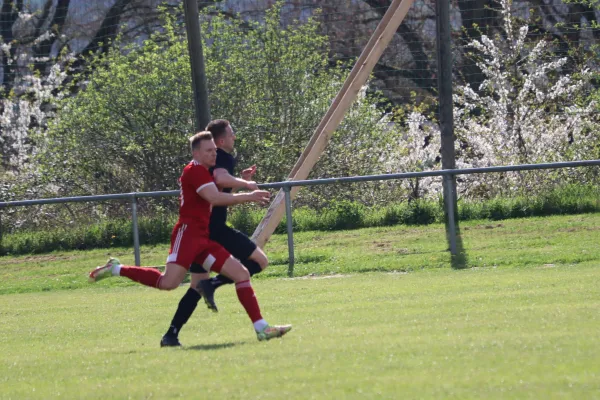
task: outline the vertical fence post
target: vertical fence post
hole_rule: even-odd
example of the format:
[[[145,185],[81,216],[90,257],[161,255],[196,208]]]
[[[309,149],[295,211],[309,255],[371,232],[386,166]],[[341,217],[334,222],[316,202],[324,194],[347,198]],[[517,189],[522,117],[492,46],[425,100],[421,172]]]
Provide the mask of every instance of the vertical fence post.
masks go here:
[[[439,118],[441,138],[442,169],[456,169],[455,152],[455,144],[453,120],[453,96],[452,77],[453,57],[451,35],[450,12],[450,0],[438,0],[436,4],[436,18],[437,34],[436,38],[437,48],[438,85],[439,101]],[[454,176],[444,176],[443,183],[444,187],[445,213],[446,232],[451,249],[453,247],[452,240],[454,240],[454,247],[456,251],[456,226],[454,222],[457,214],[456,191],[456,184]],[[453,202],[448,203],[448,196],[452,196]]]
[[[198,5],[197,0],[184,0],[184,6],[185,24],[187,33],[192,79],[195,109],[196,123],[196,128],[199,132],[204,129],[211,119],[207,85],[201,36],[199,20]]]
[[[135,266],[141,266],[140,254],[139,231],[138,227],[137,204],[137,199],[134,194],[131,201],[132,215],[132,226],[134,246]]]
[[[2,223],[2,208],[0,208],[0,256],[2,256],[4,254],[3,249],[3,240]]]
[[[447,217],[447,228],[448,238],[450,246],[450,251],[453,256],[456,256],[458,254],[457,249],[457,237],[455,215],[455,203],[453,186],[454,180],[454,175],[450,174],[446,174],[443,176],[444,182],[443,188],[444,192],[445,206]]]
[[[288,275],[289,277],[293,277],[294,267],[294,251],[293,230],[293,226],[291,204],[291,187],[286,186],[283,188],[285,196],[286,221],[287,225],[288,247],[289,258]]]

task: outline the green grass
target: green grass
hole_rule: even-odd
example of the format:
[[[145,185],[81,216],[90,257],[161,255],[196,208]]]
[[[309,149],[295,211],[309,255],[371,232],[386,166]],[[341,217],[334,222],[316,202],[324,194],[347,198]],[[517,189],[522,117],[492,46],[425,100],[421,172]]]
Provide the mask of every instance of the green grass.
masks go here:
[[[22,211],[4,219],[5,232],[0,243],[0,255],[42,254],[55,250],[87,250],[99,248],[117,248],[133,245],[131,217],[123,219],[114,218],[100,222],[86,214],[82,222],[77,223],[73,221],[75,213],[67,215],[67,225],[57,216],[58,210],[50,208],[46,214],[55,216],[50,223],[50,227],[42,225],[36,229],[14,228],[10,223],[23,218]],[[367,207],[358,202],[330,200],[327,208],[321,209],[302,207],[293,209],[294,232],[317,231],[333,231],[371,227],[383,227],[399,225],[414,226],[443,222],[444,214],[441,201],[431,200],[392,203],[384,206]],[[458,204],[458,219],[463,222],[482,219],[499,220],[554,215],[567,215],[600,212],[599,187],[587,185],[569,185],[549,190],[541,194],[518,195],[481,200],[461,200]],[[165,212],[150,217],[142,212],[139,221],[140,242],[149,246],[169,242],[172,227],[176,221],[177,213]],[[264,215],[264,209],[237,207],[232,209],[228,221],[237,228],[247,233],[252,233]],[[286,233],[285,219],[277,226],[276,233]]]
[[[185,289],[164,293],[116,277],[90,286],[85,279],[90,268],[103,262],[110,253],[128,263],[133,262],[132,248],[54,253],[34,256],[0,257],[0,399],[124,398],[323,399],[340,398],[549,399],[558,398],[581,399],[600,397],[600,348],[598,344],[600,297],[600,214],[509,220],[500,222],[474,221],[460,225],[469,268],[460,271],[450,268],[443,226],[393,227],[334,232],[307,232],[295,234],[297,278],[287,280],[287,237],[276,234],[267,247],[272,265],[253,282],[266,319],[274,323],[292,323],[295,329],[281,341],[258,342],[231,286],[219,290],[217,297],[221,312],[215,316],[201,305],[181,334],[183,349],[160,349],[158,344]],[[143,247],[142,258],[145,265],[164,264],[167,246]]]
[[[598,342],[600,295],[600,270],[595,262],[572,266],[519,268],[433,269],[410,273],[374,273],[311,278],[261,280],[254,284],[267,320],[295,324],[289,336],[268,343],[258,342],[230,287],[219,290],[217,298],[222,310],[217,316],[200,307],[182,332],[183,349],[160,349],[158,343],[185,288],[167,293],[141,287],[117,288],[101,283],[89,289],[4,295],[0,304],[0,354],[0,399],[127,398],[306,399],[369,398],[376,399],[423,398],[463,399],[467,398],[588,399],[600,396],[600,348]]]
[[[295,274],[299,276],[314,274],[350,273],[372,271],[414,271],[433,268],[444,268],[450,265],[444,227],[438,223],[426,226],[396,226],[332,232],[301,232],[294,235],[296,261]],[[600,262],[600,214],[571,215],[508,220],[500,222],[474,221],[461,224],[463,243],[467,257],[467,267],[505,266],[509,267],[538,266],[546,264],[569,265],[584,262]],[[60,252],[34,256],[0,257],[0,294],[21,292],[61,290],[87,287],[86,274],[91,268],[104,263],[109,255],[118,257],[126,264],[133,264],[133,252],[131,248],[117,248],[86,251]],[[288,256],[286,235],[275,235],[266,247],[271,266],[256,279],[286,276]],[[164,265],[168,249],[168,245],[142,246],[142,265]],[[137,284],[120,279],[111,286],[132,286]]]

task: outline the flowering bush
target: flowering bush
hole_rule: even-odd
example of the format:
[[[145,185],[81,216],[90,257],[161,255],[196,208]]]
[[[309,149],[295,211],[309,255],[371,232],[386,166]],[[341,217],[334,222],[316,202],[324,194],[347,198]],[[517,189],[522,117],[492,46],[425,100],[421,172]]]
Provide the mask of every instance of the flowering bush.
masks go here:
[[[480,40],[471,41],[468,45],[477,51],[478,65],[486,78],[476,92],[467,85],[456,87],[454,98],[454,128],[456,139],[456,159],[458,168],[564,161],[596,157],[595,150],[598,143],[597,115],[594,102],[584,102],[592,74],[589,68],[584,67],[572,74],[563,74],[561,69],[567,61],[566,57],[557,58],[553,52],[552,42],[544,38],[534,41],[528,40],[529,29],[525,20],[520,27],[512,13],[511,0],[500,0],[504,32],[493,37],[482,35]],[[398,159],[402,164],[402,170],[421,170],[439,166],[439,127],[418,110],[411,113],[406,120],[407,129],[401,146],[402,156]],[[541,189],[548,183],[548,179],[565,179],[565,172],[539,172],[535,173],[509,173],[502,175],[474,175],[462,177],[459,189],[462,193],[492,196],[504,190]],[[438,194],[441,188],[437,180],[421,180],[420,195]],[[570,173],[568,179],[581,179],[581,174]]]

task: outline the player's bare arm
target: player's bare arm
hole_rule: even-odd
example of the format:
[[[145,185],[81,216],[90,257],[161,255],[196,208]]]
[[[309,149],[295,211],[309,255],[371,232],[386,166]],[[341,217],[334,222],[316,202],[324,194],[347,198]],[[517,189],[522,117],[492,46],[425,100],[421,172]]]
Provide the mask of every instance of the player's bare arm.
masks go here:
[[[214,206],[226,206],[245,203],[248,202],[255,202],[263,204],[269,203],[270,195],[269,191],[257,190],[247,193],[242,193],[232,194],[219,191],[215,185],[210,184],[200,188],[197,193],[203,198]]]
[[[225,168],[218,168],[213,171],[213,177],[218,187],[223,189],[224,188],[238,189],[257,190],[258,188],[256,182],[242,178],[238,178],[231,175],[228,172]]]

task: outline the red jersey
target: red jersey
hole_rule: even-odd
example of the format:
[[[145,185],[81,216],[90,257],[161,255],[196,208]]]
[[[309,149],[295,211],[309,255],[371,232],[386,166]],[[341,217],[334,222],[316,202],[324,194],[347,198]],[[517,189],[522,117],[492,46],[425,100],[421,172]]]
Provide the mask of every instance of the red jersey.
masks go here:
[[[208,229],[212,207],[211,204],[199,195],[198,191],[209,185],[214,185],[214,179],[208,169],[199,163],[193,160],[185,167],[179,180],[180,188],[180,199],[179,220],[187,223],[196,225],[208,234]]]

